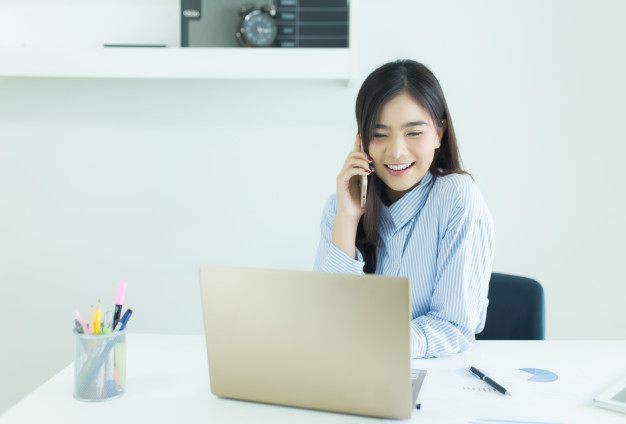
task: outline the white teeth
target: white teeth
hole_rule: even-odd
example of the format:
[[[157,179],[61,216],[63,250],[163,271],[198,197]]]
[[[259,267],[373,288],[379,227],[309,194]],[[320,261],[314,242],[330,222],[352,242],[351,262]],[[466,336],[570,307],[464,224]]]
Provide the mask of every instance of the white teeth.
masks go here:
[[[392,170],[398,171],[406,169],[412,165],[413,164],[408,164],[404,165],[385,165]]]

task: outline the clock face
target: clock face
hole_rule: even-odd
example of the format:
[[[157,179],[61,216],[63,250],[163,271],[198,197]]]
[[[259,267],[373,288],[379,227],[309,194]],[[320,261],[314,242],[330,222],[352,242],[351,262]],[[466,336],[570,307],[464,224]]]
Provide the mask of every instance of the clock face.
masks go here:
[[[274,19],[265,13],[257,10],[246,16],[243,23],[243,27],[245,34],[251,45],[255,46],[266,47],[272,45],[277,33],[277,27]]]

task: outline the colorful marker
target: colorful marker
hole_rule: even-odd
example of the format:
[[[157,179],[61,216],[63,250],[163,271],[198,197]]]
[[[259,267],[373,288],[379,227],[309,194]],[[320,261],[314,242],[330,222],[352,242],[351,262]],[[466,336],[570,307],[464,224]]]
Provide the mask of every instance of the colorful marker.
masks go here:
[[[87,327],[81,317],[78,311],[79,310],[74,310],[75,317],[82,329],[84,334],[89,334],[89,331]]]
[[[115,308],[113,320],[113,328],[115,328],[117,324],[120,319],[122,308],[124,301],[126,286],[127,283],[123,281],[119,281],[118,290]]]
[[[103,334],[108,334],[112,332],[113,317],[113,313],[112,311],[108,311],[105,313],[105,317],[103,327]]]
[[[120,328],[116,331],[123,331],[125,328],[129,319],[132,314],[132,309],[127,309],[123,316],[120,320],[119,322],[121,323]]]

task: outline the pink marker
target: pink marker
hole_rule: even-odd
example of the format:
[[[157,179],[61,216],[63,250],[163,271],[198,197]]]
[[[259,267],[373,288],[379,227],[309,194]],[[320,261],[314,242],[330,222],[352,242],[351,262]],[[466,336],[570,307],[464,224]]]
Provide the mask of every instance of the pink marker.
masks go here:
[[[121,316],[122,305],[123,305],[127,282],[121,281],[118,286],[118,290],[114,314],[113,328],[114,330]]]
[[[88,328],[87,327],[81,317],[78,311],[79,310],[74,310],[76,320],[77,320],[83,330],[84,335],[85,334],[89,334]]]

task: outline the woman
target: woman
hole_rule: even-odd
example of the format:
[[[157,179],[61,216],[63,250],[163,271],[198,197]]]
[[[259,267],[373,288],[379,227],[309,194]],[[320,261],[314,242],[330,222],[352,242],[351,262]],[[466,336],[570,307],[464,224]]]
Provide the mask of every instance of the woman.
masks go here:
[[[411,357],[433,357],[464,351],[474,343],[475,335],[484,328],[488,301],[487,295],[494,254],[494,233],[491,215],[475,183],[462,168],[451,118],[442,90],[435,76],[422,64],[409,60],[402,60],[383,65],[368,76],[358,93],[356,107],[358,134],[354,146],[337,178],[336,192],[326,204],[321,225],[322,236],[315,263],[316,271],[352,273],[371,273],[409,277],[411,284]],[[366,204],[361,209],[360,177],[368,177]]]

